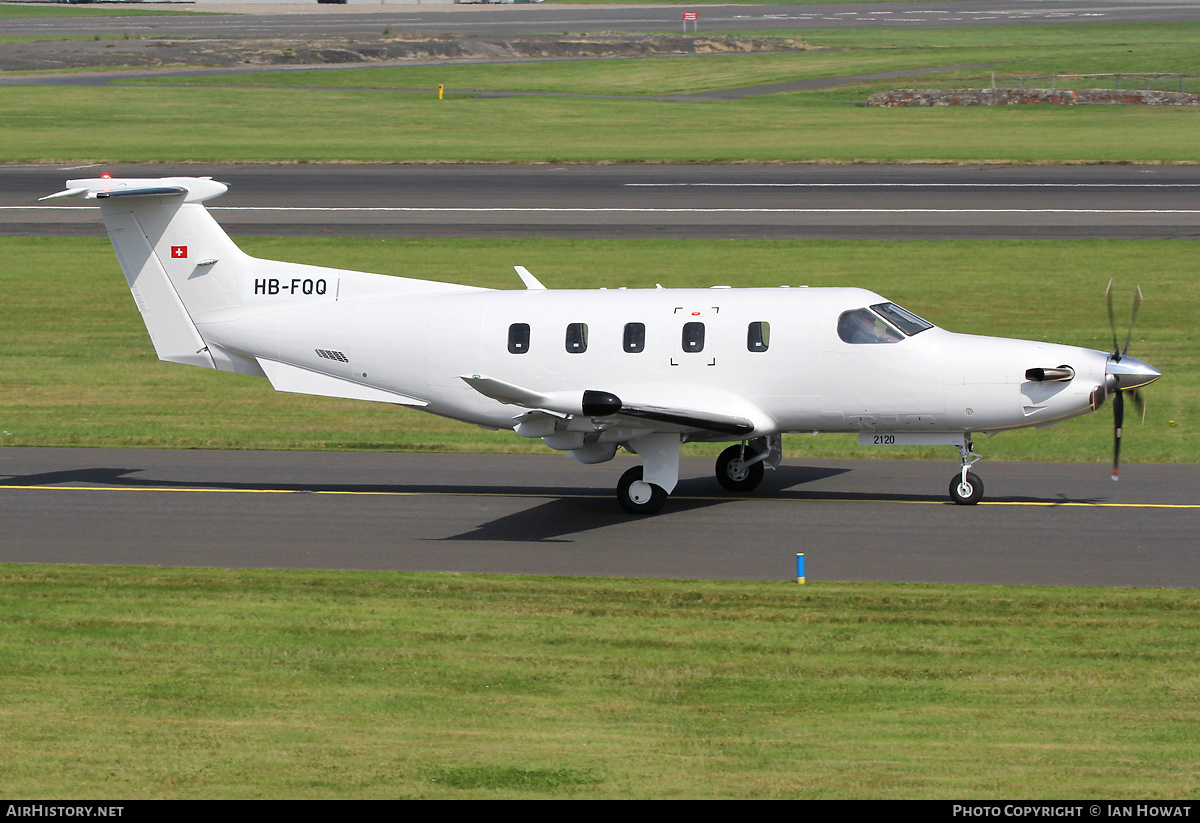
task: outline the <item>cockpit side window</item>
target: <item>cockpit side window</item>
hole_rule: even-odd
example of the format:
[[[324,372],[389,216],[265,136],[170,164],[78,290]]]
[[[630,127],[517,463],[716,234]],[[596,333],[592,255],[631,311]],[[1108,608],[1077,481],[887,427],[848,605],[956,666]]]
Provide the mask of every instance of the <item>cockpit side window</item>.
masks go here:
[[[903,335],[886,323],[877,315],[865,308],[843,312],[839,317],[837,329],[841,341],[852,344],[866,344],[897,343],[904,339]]]
[[[912,336],[933,327],[934,325],[892,302],[877,304],[873,304],[870,308],[894,325],[907,336]]]

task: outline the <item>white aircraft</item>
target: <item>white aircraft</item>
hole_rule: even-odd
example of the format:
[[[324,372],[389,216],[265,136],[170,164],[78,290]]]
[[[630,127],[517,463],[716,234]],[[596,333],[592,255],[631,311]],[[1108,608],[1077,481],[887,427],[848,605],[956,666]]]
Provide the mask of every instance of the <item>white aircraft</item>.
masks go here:
[[[749,492],[781,461],[781,435],[786,432],[857,432],[863,445],[940,444],[956,446],[962,462],[948,489],[954,503],[975,504],[984,490],[974,472],[973,434],[1049,425],[1096,410],[1111,395],[1116,416],[1113,479],[1117,478],[1124,395],[1156,380],[1160,372],[1119,349],[1115,332],[1113,353],[1055,344],[960,334],[943,330],[871,291],[853,288],[747,288],[550,290],[518,265],[525,290],[499,290],[256,259],[242,253],[201,204],[228,189],[210,178],[67,180],[68,189],[43,199],[74,196],[95,200],[157,354],[163,360],[267,378],[280,391],[392,403],[536,439],[585,463],[605,463],[622,447],[641,456],[643,465],[625,472],[616,489],[621,506],[635,515],[657,512],[677,484],[680,446],[688,441],[733,442],[717,459],[716,477],[727,490]]]

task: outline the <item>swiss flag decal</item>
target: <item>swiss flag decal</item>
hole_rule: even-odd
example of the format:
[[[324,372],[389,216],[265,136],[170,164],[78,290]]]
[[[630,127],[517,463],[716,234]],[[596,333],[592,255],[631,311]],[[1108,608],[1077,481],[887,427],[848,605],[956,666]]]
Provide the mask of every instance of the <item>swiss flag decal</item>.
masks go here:
[[[171,257],[174,259],[186,259],[188,256],[187,246],[171,246]]]

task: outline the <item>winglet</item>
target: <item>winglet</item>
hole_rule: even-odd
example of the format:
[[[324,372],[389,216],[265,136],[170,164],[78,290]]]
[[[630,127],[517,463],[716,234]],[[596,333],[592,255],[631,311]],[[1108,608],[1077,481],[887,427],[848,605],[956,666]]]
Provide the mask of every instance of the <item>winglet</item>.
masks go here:
[[[546,287],[531,273],[524,266],[513,266],[527,289],[534,290],[546,290]]]

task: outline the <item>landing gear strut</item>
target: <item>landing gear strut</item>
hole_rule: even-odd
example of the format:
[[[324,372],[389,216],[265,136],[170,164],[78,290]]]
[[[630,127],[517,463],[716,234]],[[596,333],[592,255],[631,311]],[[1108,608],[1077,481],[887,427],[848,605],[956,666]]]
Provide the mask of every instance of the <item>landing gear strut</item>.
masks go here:
[[[968,469],[982,457],[973,453],[973,445],[969,435],[965,435],[963,445],[957,445],[962,465],[959,473],[952,477],[949,487],[949,494],[952,501],[959,505],[975,505],[984,496],[984,486],[980,478]]]

